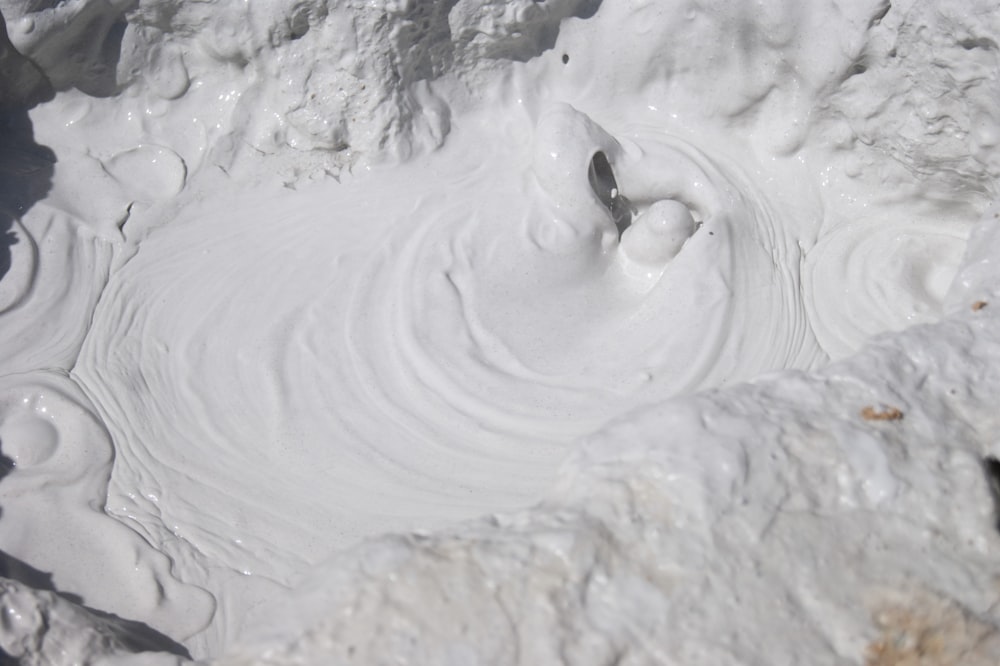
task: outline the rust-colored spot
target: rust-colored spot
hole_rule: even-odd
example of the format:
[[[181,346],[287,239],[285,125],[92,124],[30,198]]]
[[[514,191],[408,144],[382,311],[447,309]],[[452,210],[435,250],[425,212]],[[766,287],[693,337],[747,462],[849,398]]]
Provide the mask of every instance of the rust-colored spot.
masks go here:
[[[972,304],[972,311],[979,311],[985,308],[989,304],[983,300],[978,300]]]
[[[894,407],[887,407],[882,409],[878,409],[872,406],[865,406],[860,413],[863,419],[870,421],[898,421],[903,419],[904,415],[902,411]]]

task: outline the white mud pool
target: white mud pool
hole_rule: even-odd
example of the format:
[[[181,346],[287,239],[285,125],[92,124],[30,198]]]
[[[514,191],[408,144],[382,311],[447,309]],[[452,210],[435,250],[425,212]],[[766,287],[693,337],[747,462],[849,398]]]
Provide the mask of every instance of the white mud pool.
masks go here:
[[[17,664],[429,664],[977,666],[1000,662],[1000,2],[980,0],[772,0],[0,0],[0,332],[0,652]]]

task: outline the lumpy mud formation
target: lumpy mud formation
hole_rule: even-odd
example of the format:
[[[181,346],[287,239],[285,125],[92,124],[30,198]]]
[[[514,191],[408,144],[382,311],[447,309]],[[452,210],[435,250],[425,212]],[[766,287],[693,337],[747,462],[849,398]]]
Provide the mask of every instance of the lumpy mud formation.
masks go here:
[[[0,3],[7,31],[0,48],[0,650],[24,664],[209,661],[224,664],[950,664],[998,661],[997,451],[1000,344],[997,209],[1000,6],[993,2],[790,2],[623,1],[76,0]]]

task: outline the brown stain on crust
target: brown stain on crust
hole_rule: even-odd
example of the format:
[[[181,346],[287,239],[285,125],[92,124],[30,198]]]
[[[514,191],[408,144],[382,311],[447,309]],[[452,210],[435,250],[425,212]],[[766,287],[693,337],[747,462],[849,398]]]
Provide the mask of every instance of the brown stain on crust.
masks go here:
[[[900,409],[893,407],[886,407],[881,409],[871,406],[866,406],[861,410],[860,414],[862,418],[868,421],[898,421],[903,419],[904,415]]]
[[[867,646],[864,666],[996,666],[1000,661],[1000,632],[996,627],[974,616],[955,603],[931,593],[922,593],[908,599],[905,604],[897,602],[883,606],[872,616],[880,635]]]
[[[972,304],[971,309],[974,311],[979,311],[983,309],[988,305],[987,301],[982,300],[978,300]]]

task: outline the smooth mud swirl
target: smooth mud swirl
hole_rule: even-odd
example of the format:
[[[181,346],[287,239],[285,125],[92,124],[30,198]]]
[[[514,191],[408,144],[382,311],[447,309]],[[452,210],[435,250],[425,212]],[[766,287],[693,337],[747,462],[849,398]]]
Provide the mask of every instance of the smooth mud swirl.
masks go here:
[[[737,170],[664,133],[647,131],[615,138],[566,104],[544,111],[530,143],[478,157],[449,151],[380,176],[299,191],[223,196],[154,232],[109,283],[74,375],[92,396],[113,435],[117,451],[109,508],[178,560],[205,558],[249,574],[286,582],[298,568],[362,537],[390,530],[427,527],[533,502],[549,484],[570,442],[634,408],[684,392],[746,379],[770,369],[808,365],[818,352],[805,321],[798,283],[796,249],[753,184]],[[601,179],[587,178],[598,155],[620,192],[601,192]],[[614,205],[624,207],[629,224],[616,223]]]

